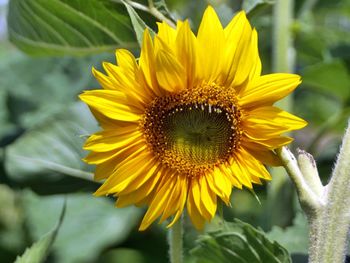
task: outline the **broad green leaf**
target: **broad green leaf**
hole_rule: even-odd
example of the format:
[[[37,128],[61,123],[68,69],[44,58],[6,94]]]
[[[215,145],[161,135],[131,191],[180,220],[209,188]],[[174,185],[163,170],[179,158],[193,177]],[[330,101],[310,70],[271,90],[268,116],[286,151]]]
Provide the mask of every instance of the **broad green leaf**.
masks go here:
[[[77,95],[84,89],[96,87],[98,86],[91,73],[92,66],[100,66],[102,60],[114,60],[111,55],[106,54],[81,58],[73,58],[69,57],[61,58],[37,58],[29,57],[12,48],[4,55],[0,56],[0,71],[3,76],[0,80],[1,93],[3,94],[0,99],[0,107],[4,107],[4,119],[11,124],[19,128],[26,129],[34,127],[56,114],[67,108],[67,104],[77,100]],[[1,134],[3,130],[1,127]]]
[[[234,222],[224,222],[221,229],[211,232],[199,237],[196,247],[192,250],[192,254],[197,258],[197,263],[210,263],[214,262],[227,263],[235,262],[240,263],[290,263],[291,261],[288,251],[276,242],[272,242],[268,239],[263,231],[256,229],[250,225],[239,220],[235,219]]]
[[[346,67],[342,61],[338,60],[335,60],[330,62],[316,64],[308,67],[303,70],[303,84],[323,92],[327,95],[332,95],[336,96],[341,100],[346,100],[350,95],[350,76],[348,72]]]
[[[63,220],[65,213],[66,208],[66,204],[64,200],[64,203],[58,223],[55,228],[40,238],[37,242],[33,244],[30,248],[26,249],[25,253],[21,256],[16,259],[15,263],[37,263],[44,262],[50,250],[52,245],[54,242]]]
[[[272,229],[269,233],[267,233],[268,238],[275,240],[285,247],[290,253],[294,253],[307,254],[309,241],[308,238],[308,224],[306,218],[303,214],[299,212],[296,216],[293,222],[293,225],[285,229],[275,226]]]
[[[40,0],[11,0],[9,4],[8,23],[8,29],[10,40],[19,48],[28,53],[36,55],[61,55],[66,54],[81,55],[113,50],[118,47],[134,47],[136,43],[135,35],[133,29],[130,19],[123,4],[108,0]]]
[[[98,262],[97,259],[101,252],[112,246],[116,246],[124,241],[129,235],[132,230],[136,228],[140,218],[141,210],[135,207],[121,208],[115,208],[112,202],[104,197],[95,197],[90,193],[76,193],[66,195],[67,201],[67,209],[65,218],[52,249],[57,258],[57,262],[71,263],[80,262]],[[57,216],[57,212],[64,197],[63,195],[39,196],[30,191],[24,191],[22,197],[25,216],[30,234],[35,238],[45,233]]]
[[[46,180],[51,181],[61,177],[63,174],[89,180],[92,180],[91,167],[87,166],[81,159],[87,154],[82,149],[83,142],[85,141],[85,136],[89,135],[98,129],[96,122],[87,107],[83,103],[77,102],[63,112],[55,116],[49,121],[45,122],[41,125],[29,131],[15,142],[6,148],[6,158],[5,167],[9,177],[17,181],[22,182],[29,180]]]

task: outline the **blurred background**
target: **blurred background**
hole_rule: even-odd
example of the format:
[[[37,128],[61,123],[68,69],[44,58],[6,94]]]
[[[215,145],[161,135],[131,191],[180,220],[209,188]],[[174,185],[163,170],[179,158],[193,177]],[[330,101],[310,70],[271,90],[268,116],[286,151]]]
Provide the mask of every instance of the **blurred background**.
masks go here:
[[[136,231],[145,210],[134,207],[115,209],[112,198],[96,198],[91,195],[100,185],[89,179],[94,168],[86,165],[80,160],[86,154],[81,148],[86,136],[97,130],[98,126],[86,107],[76,97],[82,90],[98,88],[98,84],[91,75],[91,67],[101,68],[102,61],[115,62],[113,50],[117,45],[90,51],[86,49],[74,55],[74,46],[66,50],[52,51],[45,41],[38,40],[43,33],[35,29],[35,23],[46,25],[40,17],[41,8],[31,3],[42,4],[46,1],[13,0],[7,25],[8,0],[0,0],[0,262],[11,262],[56,225],[63,206],[63,200],[67,198],[67,210],[56,240],[46,261],[64,263],[88,263],[92,262],[113,263],[134,263],[168,262],[165,226],[154,224],[145,232]],[[350,111],[350,0],[296,0],[292,11],[295,17],[291,27],[295,57],[294,71],[302,76],[303,82],[290,99],[289,106],[295,114],[307,120],[310,125],[293,135],[296,139],[292,148],[299,147],[309,152],[316,158],[322,180],[327,183]],[[254,188],[260,201],[249,191],[233,190],[232,207],[224,210],[225,219],[231,221],[236,218],[263,229],[271,240],[276,240],[291,253],[294,262],[306,262],[308,241],[306,220],[299,207],[293,186],[284,172],[277,169],[273,171],[273,182]],[[232,0],[202,1],[168,0],[167,4],[172,16],[179,19],[189,18],[193,29],[197,29],[204,10],[208,4],[212,4],[225,26],[239,9],[245,9],[252,24],[258,29],[260,54],[263,62],[263,72],[267,74],[275,71],[272,64],[274,21],[279,14],[273,13],[273,1],[258,0],[242,1]],[[186,262],[196,262],[190,255],[198,234],[185,217],[185,244]],[[144,12],[141,17],[156,31],[155,21]],[[138,50],[134,35],[130,47],[137,56]],[[36,35],[36,42],[32,43],[24,37]],[[216,219],[207,227],[206,231],[216,226]],[[49,43],[54,38],[49,34],[46,39]],[[13,44],[7,38],[10,33]]]

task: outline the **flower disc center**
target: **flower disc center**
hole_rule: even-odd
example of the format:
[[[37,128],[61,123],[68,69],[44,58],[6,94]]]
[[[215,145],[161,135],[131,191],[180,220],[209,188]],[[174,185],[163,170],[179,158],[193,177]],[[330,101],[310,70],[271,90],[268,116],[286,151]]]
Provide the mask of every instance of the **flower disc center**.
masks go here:
[[[147,143],[150,149],[160,162],[176,170],[181,173],[191,176],[195,176],[202,174],[211,169],[216,165],[227,161],[232,155],[238,144],[240,139],[240,118],[241,112],[236,106],[236,99],[234,90],[230,89],[224,89],[214,84],[201,86],[179,93],[163,97],[156,98],[149,106],[140,124]]]
[[[234,133],[234,127],[232,127],[232,122],[228,113],[217,107],[213,107],[209,105],[187,105],[178,107],[168,112],[164,115],[163,122],[164,141],[166,145],[166,150],[180,158],[193,164],[200,165],[214,164],[219,160],[225,158],[232,145],[232,136]]]

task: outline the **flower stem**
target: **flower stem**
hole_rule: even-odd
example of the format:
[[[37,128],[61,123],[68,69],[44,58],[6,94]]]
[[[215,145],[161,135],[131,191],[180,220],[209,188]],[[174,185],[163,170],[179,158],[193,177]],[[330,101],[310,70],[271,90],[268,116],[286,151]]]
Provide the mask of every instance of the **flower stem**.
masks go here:
[[[318,173],[315,161],[311,155],[303,151],[298,151],[298,161],[294,156],[286,147],[278,149],[277,153],[296,187],[300,203],[309,221],[310,229],[309,263],[343,263],[345,259],[348,241],[348,235],[350,227],[350,197],[349,193],[350,185],[350,120],[348,127],[343,139],[342,145],[330,181],[326,187],[322,186]]]
[[[305,178],[300,169],[297,160],[287,147],[283,147],[278,149],[277,148],[277,153],[281,160],[285,168],[293,182],[296,188],[298,195],[300,203],[307,216],[312,216],[320,205],[318,197],[314,191],[312,187]]]
[[[311,244],[310,258],[310,262],[314,263],[319,262],[328,262],[341,263],[345,261],[349,229],[350,229],[350,197],[349,193],[350,185],[350,132],[350,121],[347,130],[344,136],[342,144],[330,182],[327,186],[326,205],[320,215],[317,227],[318,229],[317,244]]]
[[[182,263],[183,261],[183,242],[182,238],[183,234],[183,220],[181,216],[180,218],[170,229],[168,233],[169,251],[170,263]]]

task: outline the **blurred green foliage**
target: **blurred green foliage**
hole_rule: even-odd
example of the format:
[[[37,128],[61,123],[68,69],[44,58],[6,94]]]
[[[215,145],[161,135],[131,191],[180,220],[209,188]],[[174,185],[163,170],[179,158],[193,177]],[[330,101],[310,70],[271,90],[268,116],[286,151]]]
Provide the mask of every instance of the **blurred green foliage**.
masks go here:
[[[67,210],[55,242],[48,252],[47,262],[71,262],[134,263],[167,262],[166,231],[164,227],[155,225],[145,232],[138,232],[137,228],[143,211],[132,207],[125,209],[115,209],[111,198],[95,198],[90,194],[99,187],[91,178],[94,167],[87,166],[80,160],[86,153],[80,148],[86,136],[99,128],[85,106],[77,101],[77,96],[82,90],[99,87],[90,74],[92,65],[99,68],[102,61],[114,61],[113,50],[118,47],[132,49],[136,55],[140,33],[146,25],[156,31],[156,19],[150,14],[114,0],[31,0],[11,0],[8,15],[8,29],[10,42],[2,38],[0,47],[0,262],[12,262],[36,241],[42,242],[42,236],[54,227],[60,215],[63,199],[67,197]],[[295,134],[296,140],[294,145],[306,149],[316,157],[322,179],[326,183],[350,112],[350,0],[295,0],[295,21],[291,29],[294,34],[297,61],[295,71],[303,77],[303,83],[294,96],[294,112],[309,122],[308,128]],[[225,219],[231,221],[236,217],[256,227],[262,227],[269,239],[276,240],[288,250],[294,260],[296,254],[307,254],[307,224],[296,202],[283,202],[287,197],[285,190],[277,189],[276,194],[268,197],[268,187],[262,186],[255,189],[261,204],[247,191],[233,191],[231,208],[224,208]],[[192,27],[196,32],[204,9],[210,3],[214,6],[225,25],[237,11],[244,8],[259,33],[259,42],[264,74],[271,72],[272,32],[272,1],[256,0],[165,1],[154,1],[156,8],[169,19],[189,18]],[[203,243],[203,237],[196,243],[198,234],[185,219],[185,250],[187,263],[197,262],[190,254],[190,250]],[[289,225],[271,226],[271,222],[284,216]],[[285,204],[280,213],[273,213],[275,203]],[[217,220],[207,230],[215,229]],[[4,15],[5,6],[1,7],[0,15]],[[139,4],[147,5],[147,1],[140,0]],[[290,187],[289,192],[295,196],[294,190]],[[252,233],[263,233],[252,228]]]

